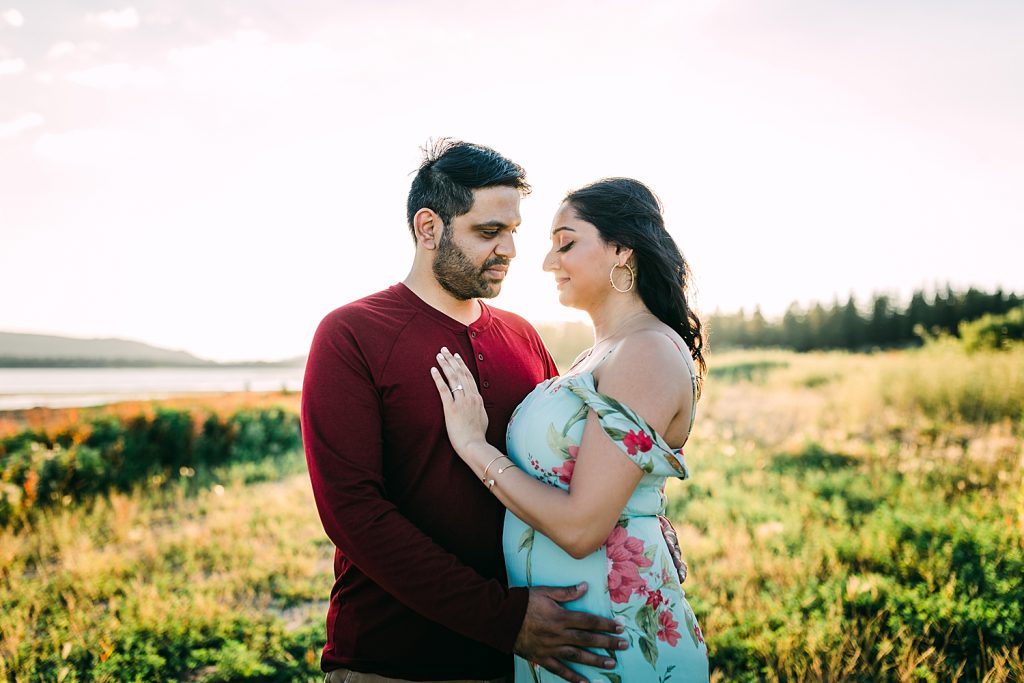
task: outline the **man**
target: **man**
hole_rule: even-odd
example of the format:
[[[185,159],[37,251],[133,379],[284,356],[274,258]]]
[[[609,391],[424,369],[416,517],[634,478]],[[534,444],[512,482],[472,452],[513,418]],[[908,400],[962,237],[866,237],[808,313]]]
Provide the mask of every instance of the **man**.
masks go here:
[[[507,589],[501,544],[504,508],[453,452],[445,431],[442,407],[429,372],[442,345],[469,360],[491,420],[487,440],[503,451],[505,429],[514,408],[537,383],[557,372],[536,331],[523,318],[489,307],[478,299],[497,296],[515,250],[513,235],[520,222],[519,198],[530,191],[522,168],[487,147],[444,140],[429,152],[413,180],[407,203],[408,223],[417,246],[411,271],[404,282],[333,311],[320,324],[311,347],[302,394],[302,431],[315,499],[326,532],[336,546],[335,577],[327,620],[327,642],[320,662],[329,682],[436,681],[505,681],[510,671],[512,650],[571,681],[585,681],[566,666],[566,660],[610,667],[614,662],[585,648],[621,649],[625,642],[606,633],[622,631],[614,621],[563,609],[558,603],[579,598],[587,587]]]

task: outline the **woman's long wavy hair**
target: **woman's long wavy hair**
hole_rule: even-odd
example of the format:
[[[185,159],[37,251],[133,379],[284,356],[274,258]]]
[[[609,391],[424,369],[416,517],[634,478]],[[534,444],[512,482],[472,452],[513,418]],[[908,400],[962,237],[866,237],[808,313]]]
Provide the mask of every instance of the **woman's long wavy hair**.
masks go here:
[[[678,333],[685,342],[698,369],[698,389],[702,386],[707,364],[703,352],[705,344],[701,321],[688,302],[691,277],[689,265],[664,225],[662,204],[656,195],[641,182],[627,178],[606,178],[569,193],[565,199],[574,209],[579,218],[594,225],[605,243],[632,248],[637,290],[643,302],[655,316]]]

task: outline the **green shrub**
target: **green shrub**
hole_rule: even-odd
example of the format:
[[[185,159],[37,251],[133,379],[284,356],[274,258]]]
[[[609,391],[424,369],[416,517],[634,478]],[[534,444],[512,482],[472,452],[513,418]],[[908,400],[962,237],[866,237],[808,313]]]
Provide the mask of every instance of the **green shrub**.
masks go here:
[[[124,422],[110,417],[98,419],[88,425],[70,429],[51,439],[46,434],[26,430],[0,443],[4,455],[0,461],[0,526],[6,526],[24,518],[37,508],[55,504],[69,504],[114,489],[126,491],[136,486],[173,481],[225,466],[245,462],[252,471],[244,475],[246,479],[261,480],[274,476],[282,457],[302,447],[297,415],[278,408],[242,410],[225,419],[212,415],[205,418],[200,429],[196,429],[197,416],[188,411],[159,408],[152,417],[138,415]]]
[[[970,352],[982,350],[1005,350],[1024,341],[1024,306],[1011,310],[1004,315],[987,314],[976,320],[959,324],[958,332],[964,349]]]
[[[317,664],[308,662],[305,653],[321,639],[320,628],[307,628],[291,633],[286,632],[279,621],[249,614],[232,616],[198,617],[185,613],[169,614],[164,622],[124,624],[112,632],[105,634],[94,650],[75,647],[66,659],[55,649],[27,642],[20,647],[16,661],[10,663],[31,680],[148,682],[166,680],[202,681],[206,683],[256,681],[275,683],[322,678]]]
[[[31,430],[24,430],[12,436],[0,440],[0,459],[14,452],[22,450],[33,443],[49,445],[51,443],[44,433]]]
[[[195,446],[195,454],[197,461],[205,463],[210,466],[216,466],[225,463],[230,457],[232,444],[235,438],[236,430],[233,422],[221,421],[217,416],[211,415],[204,421],[201,432],[197,438]]]
[[[264,410],[241,410],[230,419],[236,436],[230,446],[230,461],[235,462],[255,462],[268,457],[277,457],[297,449],[302,445],[297,416],[278,408]]]

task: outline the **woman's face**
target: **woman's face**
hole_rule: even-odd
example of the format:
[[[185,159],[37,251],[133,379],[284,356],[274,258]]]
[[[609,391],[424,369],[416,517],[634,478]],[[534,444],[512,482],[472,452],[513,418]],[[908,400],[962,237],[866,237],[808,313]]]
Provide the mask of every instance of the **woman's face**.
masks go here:
[[[554,216],[551,232],[552,247],[543,261],[543,269],[554,274],[559,294],[559,300],[563,305],[588,310],[598,305],[613,291],[609,282],[609,273],[612,267],[618,263],[620,258],[614,246],[605,243],[594,225],[579,218],[570,203],[564,201]]]

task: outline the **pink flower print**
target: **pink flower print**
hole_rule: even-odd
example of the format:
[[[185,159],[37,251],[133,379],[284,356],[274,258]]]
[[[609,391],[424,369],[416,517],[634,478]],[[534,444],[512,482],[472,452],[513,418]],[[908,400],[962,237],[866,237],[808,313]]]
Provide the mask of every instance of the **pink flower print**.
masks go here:
[[[573,474],[574,468],[576,461],[574,457],[570,459],[566,460],[562,466],[553,468],[553,473],[557,475],[559,480],[563,484],[570,485]]]
[[[653,592],[648,592],[648,595],[646,605],[651,606],[656,611],[661,605],[665,603],[665,599],[660,589]]]
[[[694,624],[694,633],[699,643],[704,644],[704,640],[701,629],[700,630],[699,624]]]
[[[557,475],[559,480],[563,484],[570,485],[579,449],[579,446],[569,446],[567,450],[569,455],[569,459],[565,461],[563,465],[552,469],[552,472]]]
[[[606,542],[606,551],[609,563],[608,584],[611,601],[625,604],[633,593],[643,594],[647,589],[645,581],[639,576],[639,568],[652,566],[652,562],[643,554],[644,548],[641,539],[629,536],[625,528],[616,526]]]
[[[672,617],[670,610],[664,610],[659,615],[659,629],[656,636],[661,640],[665,642],[670,646],[674,647],[677,643],[681,635],[679,631],[675,630],[679,624]]]
[[[638,450],[641,452],[648,452],[653,446],[653,441],[646,433],[641,430],[637,433],[631,429],[623,439],[623,443],[626,447],[627,451],[630,455],[636,455]]]

